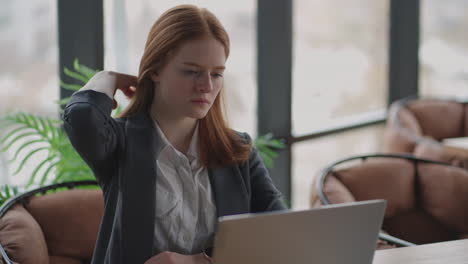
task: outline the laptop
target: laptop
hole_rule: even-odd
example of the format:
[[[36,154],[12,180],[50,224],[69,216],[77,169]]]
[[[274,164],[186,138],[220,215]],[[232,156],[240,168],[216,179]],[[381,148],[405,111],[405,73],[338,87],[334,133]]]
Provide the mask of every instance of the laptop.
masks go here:
[[[318,208],[300,211],[282,211],[254,214],[246,214],[223,217],[219,219],[218,227],[215,239],[213,257],[214,263],[221,264],[309,264],[313,263],[324,264],[372,264],[374,252],[377,245],[378,234],[382,224],[386,204],[386,200],[371,200],[367,201],[331,205]]]

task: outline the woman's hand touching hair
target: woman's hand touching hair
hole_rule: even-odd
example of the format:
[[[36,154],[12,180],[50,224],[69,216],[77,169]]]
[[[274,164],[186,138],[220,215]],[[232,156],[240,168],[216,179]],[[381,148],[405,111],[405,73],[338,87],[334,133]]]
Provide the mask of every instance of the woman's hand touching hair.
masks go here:
[[[113,98],[117,90],[121,90],[126,97],[130,99],[133,97],[136,91],[137,81],[137,77],[132,75],[125,74],[111,71],[100,71],[91,78],[86,85],[81,88],[80,91],[85,90],[93,90],[99,92],[104,93],[110,97],[113,101],[113,108],[115,109],[117,106],[117,101]]]
[[[213,263],[210,257],[209,257],[202,253],[194,255],[184,255],[173,252],[165,251],[147,260],[144,264],[209,264]]]

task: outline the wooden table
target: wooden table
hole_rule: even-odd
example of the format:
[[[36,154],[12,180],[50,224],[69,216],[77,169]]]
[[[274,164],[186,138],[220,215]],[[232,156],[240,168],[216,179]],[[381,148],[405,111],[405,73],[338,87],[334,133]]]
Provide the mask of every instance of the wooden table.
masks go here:
[[[468,159],[468,149],[466,148],[451,146],[443,146],[444,150],[451,154],[455,157],[457,157],[461,159]]]
[[[464,240],[459,240],[409,247],[392,249],[380,250],[375,252],[373,264],[468,264],[468,239],[462,239]]]
[[[468,169],[468,149],[459,147],[449,146],[443,146],[443,150],[444,156],[443,161],[447,161],[453,165],[467,169]]]
[[[468,137],[460,137],[458,138],[449,138],[442,140],[443,156],[442,160],[447,161],[453,165],[468,169]]]

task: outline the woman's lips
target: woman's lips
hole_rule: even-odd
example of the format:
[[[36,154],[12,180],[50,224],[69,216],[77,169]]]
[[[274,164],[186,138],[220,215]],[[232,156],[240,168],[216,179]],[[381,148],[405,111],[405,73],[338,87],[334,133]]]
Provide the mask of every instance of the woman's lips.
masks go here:
[[[196,100],[192,100],[191,102],[201,104],[206,104],[210,103],[206,100],[202,99],[194,99]]]

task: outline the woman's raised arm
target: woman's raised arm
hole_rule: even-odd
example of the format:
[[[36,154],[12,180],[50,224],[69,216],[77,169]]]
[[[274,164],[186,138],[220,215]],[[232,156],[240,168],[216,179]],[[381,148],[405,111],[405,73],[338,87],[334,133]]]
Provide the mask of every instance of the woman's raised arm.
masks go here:
[[[99,181],[107,180],[98,178],[103,175],[110,175],[109,170],[115,168],[115,164],[111,164],[112,159],[115,155],[116,150],[119,145],[119,140],[123,135],[123,131],[117,123],[111,116],[111,110],[117,106],[113,98],[117,89],[121,89],[130,98],[136,90],[130,87],[136,87],[137,79],[133,76],[107,71],[103,71],[98,73],[81,89],[73,94],[70,101],[65,107],[63,116],[64,128],[69,137],[72,144],[79,154],[91,168]]]

